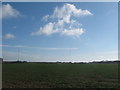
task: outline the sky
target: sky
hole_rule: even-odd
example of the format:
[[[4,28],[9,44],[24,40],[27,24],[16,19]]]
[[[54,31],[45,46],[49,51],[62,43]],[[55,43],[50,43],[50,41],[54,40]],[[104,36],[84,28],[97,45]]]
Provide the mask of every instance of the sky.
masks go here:
[[[67,62],[67,61],[72,62],[82,62],[82,61],[86,62],[102,60],[117,60],[118,58],[118,3],[116,2],[81,2],[73,2],[75,3],[69,2],[30,2],[4,2],[0,7],[0,11],[2,7],[2,15],[0,15],[0,19],[2,20],[2,40],[3,53],[3,59],[6,60],[25,60],[35,62],[52,62],[56,61]]]

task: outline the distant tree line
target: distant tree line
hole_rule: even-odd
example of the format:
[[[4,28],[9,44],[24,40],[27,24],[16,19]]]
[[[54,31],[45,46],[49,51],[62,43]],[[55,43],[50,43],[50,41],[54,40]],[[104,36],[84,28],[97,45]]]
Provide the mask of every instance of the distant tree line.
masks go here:
[[[3,63],[27,63],[27,61],[3,61]]]
[[[113,61],[109,61],[105,60],[107,61],[99,61],[85,62],[57,62],[59,61],[55,62],[34,62],[20,61],[3,61],[3,63],[38,63],[51,64],[95,64],[100,63],[98,64],[103,63],[120,63],[120,61],[119,60]],[[2,60],[1,58],[0,60]]]
[[[98,61],[88,62],[91,63],[120,63],[120,61],[118,60],[114,61]]]

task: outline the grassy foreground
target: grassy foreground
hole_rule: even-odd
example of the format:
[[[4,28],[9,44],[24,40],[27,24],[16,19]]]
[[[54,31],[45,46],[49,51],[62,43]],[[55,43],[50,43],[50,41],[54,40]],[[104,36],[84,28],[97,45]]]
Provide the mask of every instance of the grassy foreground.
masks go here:
[[[118,64],[52,64],[34,63],[14,63],[16,64],[10,63],[6,63],[8,64],[3,64],[3,88],[117,88],[118,86]]]

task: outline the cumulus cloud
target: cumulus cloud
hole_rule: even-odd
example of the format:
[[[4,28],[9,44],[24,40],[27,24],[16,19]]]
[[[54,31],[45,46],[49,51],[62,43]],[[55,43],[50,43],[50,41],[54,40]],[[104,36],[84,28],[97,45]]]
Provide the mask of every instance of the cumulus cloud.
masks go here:
[[[12,34],[9,33],[5,35],[5,39],[14,39],[16,37]]]
[[[49,18],[50,22],[49,22],[43,26],[41,27],[40,28],[38,31],[32,32],[32,35],[40,35],[42,34],[47,36],[50,35],[57,33],[61,34],[59,35],[70,36],[77,37],[83,34],[84,33],[84,29],[81,27],[82,25],[77,19],[82,16],[94,15],[88,10],[85,10],[79,9],[73,4],[65,4],[61,7],[56,7],[51,15],[45,15],[43,18],[43,20],[47,21]]]
[[[2,15],[1,13],[0,18],[12,18],[16,17],[21,16],[20,12],[12,7],[10,4],[5,4],[7,5],[2,5],[0,8],[0,12],[2,12]]]
[[[45,15],[43,18],[43,20],[47,21],[49,17],[49,15]]]
[[[78,36],[84,33],[84,31],[81,27],[80,29],[76,29],[68,30],[64,29],[66,30],[63,30],[61,34],[63,35],[72,36]]]
[[[41,34],[50,35],[59,31],[55,30],[54,29],[54,23],[51,23],[51,22],[47,24],[43,27],[39,27],[41,28],[36,32],[32,32],[32,35],[40,35]]]
[[[89,11],[87,10],[77,9],[75,5],[73,4],[65,4],[61,7],[56,7],[53,13],[54,14],[50,16],[53,18],[62,19],[66,22],[69,23],[70,21],[71,16],[73,16],[77,17],[81,16],[94,15]]]

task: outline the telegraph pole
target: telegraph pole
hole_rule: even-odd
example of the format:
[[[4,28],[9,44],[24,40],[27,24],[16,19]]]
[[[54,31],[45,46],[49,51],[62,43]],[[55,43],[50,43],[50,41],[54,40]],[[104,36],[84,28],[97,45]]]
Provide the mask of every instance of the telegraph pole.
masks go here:
[[[18,62],[20,59],[20,48],[18,46]]]

